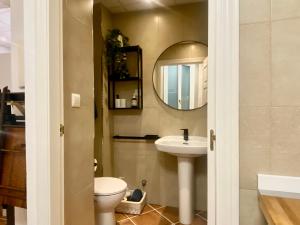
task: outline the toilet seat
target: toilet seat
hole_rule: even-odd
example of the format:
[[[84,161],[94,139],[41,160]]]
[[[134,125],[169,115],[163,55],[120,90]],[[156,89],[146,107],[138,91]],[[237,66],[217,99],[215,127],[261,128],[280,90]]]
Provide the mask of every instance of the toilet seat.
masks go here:
[[[127,186],[126,182],[120,179],[112,177],[100,177],[94,179],[94,194],[97,196],[106,196],[115,195],[123,192],[126,190]]]

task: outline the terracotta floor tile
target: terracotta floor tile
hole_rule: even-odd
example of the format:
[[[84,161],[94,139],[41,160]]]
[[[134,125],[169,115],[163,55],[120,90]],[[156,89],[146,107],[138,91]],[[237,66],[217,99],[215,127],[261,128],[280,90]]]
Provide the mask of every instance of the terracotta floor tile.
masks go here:
[[[137,217],[133,217],[132,219],[135,224],[138,225],[171,225],[171,223],[160,215],[160,214],[154,211],[150,211],[152,212],[146,213]]]
[[[150,204],[150,206],[156,209],[160,208],[164,207],[163,206],[156,204]]]
[[[144,210],[143,208],[142,214],[155,210],[153,208],[148,205],[145,205]]]
[[[145,205],[145,206],[141,213],[142,214],[155,210],[148,205]],[[135,217],[140,215],[134,214],[125,214],[130,218]]]
[[[196,216],[191,225],[207,225],[207,222],[203,220],[199,217]],[[175,224],[178,225],[182,225],[184,224],[178,223]]]
[[[124,220],[117,222],[117,225],[134,225],[129,219],[125,219],[127,220]]]
[[[115,213],[116,222],[117,221],[118,221],[126,219],[128,217],[124,214],[120,213]]]
[[[167,218],[174,223],[179,222],[179,212],[178,208],[172,207],[168,207],[169,206],[156,210],[159,211],[161,213]]]

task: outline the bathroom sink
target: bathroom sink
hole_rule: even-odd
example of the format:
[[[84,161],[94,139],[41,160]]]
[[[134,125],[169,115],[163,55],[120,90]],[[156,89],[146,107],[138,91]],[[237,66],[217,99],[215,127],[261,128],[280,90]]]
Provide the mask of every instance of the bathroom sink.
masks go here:
[[[180,157],[199,157],[199,156],[207,154],[207,138],[203,137],[195,136],[190,136],[188,141],[184,141],[183,137],[181,136],[167,136],[157,140],[155,143],[156,147],[159,151],[164,152]]]
[[[199,156],[207,154],[207,138],[195,136],[188,136],[189,140],[187,141],[184,140],[184,136],[167,136],[157,140],[155,143],[157,150],[163,152],[177,156],[178,164],[179,198],[179,218],[181,224],[191,224],[193,219],[193,215],[194,209],[193,207],[195,198],[193,194],[194,174],[194,159]]]

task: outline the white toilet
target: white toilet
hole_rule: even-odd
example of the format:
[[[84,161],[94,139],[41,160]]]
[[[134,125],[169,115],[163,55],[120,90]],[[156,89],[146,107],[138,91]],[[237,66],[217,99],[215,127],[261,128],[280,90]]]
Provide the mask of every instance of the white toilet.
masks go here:
[[[95,215],[96,225],[116,225],[115,214],[115,209],[124,197],[126,193],[127,186],[126,182],[120,179],[111,177],[98,177],[100,178],[95,178],[94,183],[94,193],[95,211]]]

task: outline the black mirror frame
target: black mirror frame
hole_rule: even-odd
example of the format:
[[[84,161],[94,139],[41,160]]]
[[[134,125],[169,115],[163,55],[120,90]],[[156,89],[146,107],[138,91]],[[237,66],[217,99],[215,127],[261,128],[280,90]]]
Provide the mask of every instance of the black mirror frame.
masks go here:
[[[174,44],[165,49],[159,56],[156,61],[153,68],[152,75],[152,85],[155,93],[157,97],[163,104],[172,109],[174,109],[178,111],[184,111],[186,112],[200,109],[206,106],[208,103],[205,104],[200,107],[199,107],[192,109],[179,109],[171,106],[164,102],[159,95],[156,90],[154,83],[154,73],[157,63],[159,59],[164,53],[165,52],[169,49],[173,47],[178,44],[186,43],[190,43],[201,44],[207,47],[209,46],[205,43],[198,41],[190,40],[186,40],[188,41],[181,41]]]

